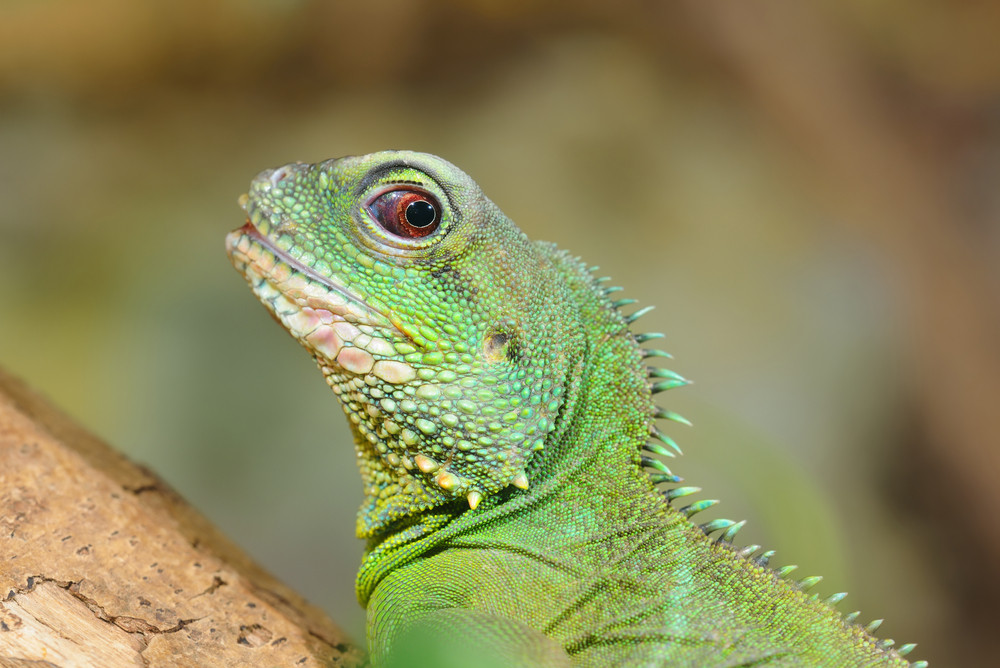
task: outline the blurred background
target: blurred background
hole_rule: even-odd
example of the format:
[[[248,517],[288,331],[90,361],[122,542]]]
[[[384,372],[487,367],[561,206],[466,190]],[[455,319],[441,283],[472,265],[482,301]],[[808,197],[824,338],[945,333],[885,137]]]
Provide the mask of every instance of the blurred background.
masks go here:
[[[912,656],[939,665],[995,665],[995,634],[1000,625],[1000,424],[1000,4],[933,0],[597,2],[549,3],[504,0],[250,1],[6,0],[0,4],[0,362],[131,457],[150,466],[260,561],[362,640],[363,616],[352,589],[362,545],[353,537],[360,487],[346,421],[310,359],[267,317],[223,255],[223,235],[244,221],[235,200],[259,169],[395,147],[436,152],[460,166],[533,238],[552,240],[599,265],[629,296],[659,307],[641,325],[666,333],[675,368],[697,384],[665,395],[664,403],[695,421],[695,429],[671,428],[687,453],[674,469],[722,503],[721,516],[751,520],[740,539],[779,550],[773,564],[799,563],[801,575],[823,574],[819,593],[851,592],[840,608],[886,619],[879,636],[921,644]]]

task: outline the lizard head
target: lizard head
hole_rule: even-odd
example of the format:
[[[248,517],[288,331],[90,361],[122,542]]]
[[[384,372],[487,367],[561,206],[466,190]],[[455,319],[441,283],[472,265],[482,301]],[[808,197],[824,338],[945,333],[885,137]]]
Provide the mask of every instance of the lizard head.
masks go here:
[[[274,317],[313,355],[346,412],[355,434],[366,499],[359,515],[358,534],[369,537],[396,520],[461,498],[474,509],[483,499],[510,486],[528,488],[527,466],[532,453],[542,449],[560,411],[569,369],[582,342],[582,330],[547,248],[531,242],[481,191],[471,178],[441,158],[413,152],[386,152],[310,164],[293,164],[260,173],[241,202],[249,221],[227,237],[227,254]]]

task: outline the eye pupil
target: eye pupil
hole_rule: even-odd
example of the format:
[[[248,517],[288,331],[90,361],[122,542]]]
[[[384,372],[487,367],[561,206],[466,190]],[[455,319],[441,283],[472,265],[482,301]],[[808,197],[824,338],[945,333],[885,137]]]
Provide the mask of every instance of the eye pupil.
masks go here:
[[[435,208],[431,203],[425,200],[417,200],[408,204],[404,214],[406,222],[410,225],[416,228],[424,228],[430,226],[435,222],[437,215]]]

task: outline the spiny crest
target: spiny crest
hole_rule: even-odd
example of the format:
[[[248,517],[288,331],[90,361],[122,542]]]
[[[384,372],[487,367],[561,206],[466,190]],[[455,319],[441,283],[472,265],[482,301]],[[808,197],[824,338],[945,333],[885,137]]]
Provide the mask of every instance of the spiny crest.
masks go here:
[[[736,535],[746,522],[719,518],[697,525],[707,536],[718,533],[714,543],[730,546],[740,556],[763,568],[767,568],[775,552],[771,550],[755,555],[762,547],[757,544],[735,549],[732,545]],[[642,307],[629,315],[621,310],[638,302],[634,299],[626,298],[611,300],[609,296],[624,289],[617,286],[603,287],[610,277],[596,277],[594,282],[629,326],[653,310],[653,306]],[[650,393],[655,394],[690,384],[690,380],[669,369],[649,366],[647,370]],[[665,457],[673,458],[683,453],[676,442],[653,425],[650,429],[650,439],[640,447],[642,451]],[[647,471],[654,484],[666,483],[675,484],[683,482],[662,460],[641,453],[639,462]],[[796,581],[789,577],[798,567],[793,564],[771,570],[777,578],[785,580],[803,592],[809,591],[823,580],[822,576],[809,576]],[[671,506],[673,501],[699,493],[702,488],[691,486],[677,486],[663,491],[666,502]],[[677,510],[690,520],[693,516],[718,504],[719,500],[707,499],[690,503]],[[691,422],[675,412],[657,406],[652,417],[691,426]],[[642,359],[673,359],[670,353],[657,349],[640,347]],[[641,346],[647,342],[665,338],[663,333],[655,332],[633,333],[636,343]],[[847,596],[847,592],[838,592],[823,599],[824,603],[834,608]],[[897,656],[906,657],[916,647],[916,643],[907,643],[895,649]],[[866,634],[873,635],[884,621],[878,618],[863,627]],[[876,646],[885,651],[890,651],[895,643],[892,639],[874,639]],[[856,611],[842,617],[846,623],[854,626],[860,613]],[[927,661],[910,662],[911,668],[927,668]],[[594,274],[600,267],[594,266],[588,270]],[[818,595],[813,593],[812,598],[818,599]]]

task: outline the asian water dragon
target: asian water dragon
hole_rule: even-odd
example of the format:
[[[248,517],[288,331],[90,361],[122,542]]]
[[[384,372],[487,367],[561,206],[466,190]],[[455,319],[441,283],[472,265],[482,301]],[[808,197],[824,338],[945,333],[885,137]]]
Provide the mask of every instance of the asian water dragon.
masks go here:
[[[241,202],[249,220],[227,237],[228,254],[263,305],[312,354],[351,422],[364,491],[356,533],[368,543],[357,580],[357,597],[367,608],[368,649],[375,665],[536,666],[926,666],[903,659],[914,647],[872,637],[877,622],[863,627],[834,608],[843,593],[822,600],[808,591],[820,578],[788,579],[789,568],[769,569],[770,553],[732,545],[741,523],[718,519],[699,525],[690,519],[715,501],[679,502],[699,489],[683,485],[663,461],[680,451],[655,420],[686,421],[654,404],[654,394],[688,383],[676,373],[650,364],[667,354],[643,346],[660,334],[634,334],[629,325],[648,309],[624,314],[625,305],[581,261],[547,243],[532,242],[489,200],[471,178],[443,159],[415,152],[384,152],[311,164],[293,164],[260,173]]]

